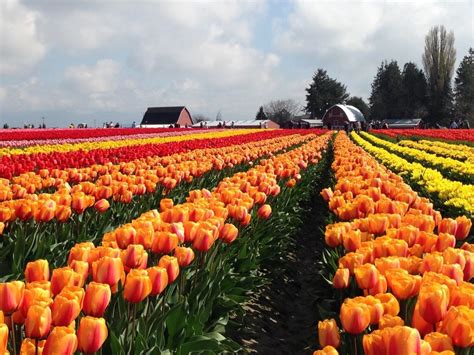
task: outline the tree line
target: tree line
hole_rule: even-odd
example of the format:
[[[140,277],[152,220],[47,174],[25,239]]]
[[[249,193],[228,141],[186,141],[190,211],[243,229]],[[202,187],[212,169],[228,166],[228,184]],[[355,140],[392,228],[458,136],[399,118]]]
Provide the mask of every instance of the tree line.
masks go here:
[[[259,108],[255,119],[270,119],[281,124],[290,120],[300,112],[305,112],[311,118],[322,118],[327,109],[336,104],[347,104],[357,107],[370,121],[398,118],[422,118],[425,123],[430,126],[447,124],[454,119],[461,121],[468,120],[472,126],[474,122],[474,50],[470,47],[468,54],[464,56],[457,69],[453,88],[453,77],[456,58],[456,51],[454,47],[455,38],[452,31],[448,32],[444,26],[435,26],[426,34],[424,51],[422,55],[422,69],[412,62],[404,63],[402,70],[396,60],[383,61],[378,68],[371,86],[371,94],[367,103],[359,96],[350,96],[345,85],[328,75],[325,69],[318,68],[312,78],[312,82],[306,90],[306,105],[302,108],[293,100],[275,100]]]

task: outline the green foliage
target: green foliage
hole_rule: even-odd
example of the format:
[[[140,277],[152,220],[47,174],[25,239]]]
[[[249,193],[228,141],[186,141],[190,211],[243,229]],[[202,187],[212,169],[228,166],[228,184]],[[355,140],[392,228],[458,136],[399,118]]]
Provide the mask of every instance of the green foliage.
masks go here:
[[[454,93],[455,95],[455,117],[464,120],[468,120],[471,128],[474,124],[474,49],[470,48],[468,54],[462,60],[456,73]]]
[[[370,120],[381,120],[393,118],[399,118],[403,115],[402,100],[403,87],[402,80],[402,76],[397,61],[392,61],[389,63],[385,61],[379,67],[376,75],[372,84],[372,91],[369,99],[370,105]]]
[[[426,110],[427,100],[427,85],[425,76],[422,70],[417,67],[415,63],[409,62],[404,65],[402,76],[402,97],[401,101],[402,107],[402,116],[405,118],[424,118],[427,114]]]
[[[306,105],[305,109],[307,113],[310,113],[313,117],[322,118],[327,109],[334,105],[338,104],[345,103],[349,96],[349,95],[346,91],[346,86],[336,80],[329,77],[326,71],[322,69],[318,69],[316,73],[313,75],[312,82],[308,88],[306,88]]]
[[[362,97],[352,96],[346,102],[347,105],[350,105],[355,107],[361,111],[365,118],[368,118],[370,109],[366,102],[364,101]]]
[[[444,26],[434,26],[425,37],[425,47],[422,59],[425,73],[428,85],[428,113],[429,111],[428,120],[433,124],[441,122],[451,116],[452,105],[453,97],[451,83],[456,57],[456,51],[454,47],[454,35],[452,31],[448,33]]]

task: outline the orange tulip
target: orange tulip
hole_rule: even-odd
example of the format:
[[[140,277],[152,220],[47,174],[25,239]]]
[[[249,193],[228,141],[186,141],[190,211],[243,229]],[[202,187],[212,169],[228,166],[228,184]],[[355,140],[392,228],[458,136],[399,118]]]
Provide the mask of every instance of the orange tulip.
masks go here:
[[[22,313],[22,316],[26,318],[28,310],[30,306],[36,303],[41,303],[48,304],[52,303],[51,295],[49,290],[45,290],[38,287],[25,289],[22,301],[18,310]],[[30,283],[26,286],[31,285]]]
[[[21,345],[20,352],[21,355],[36,355],[37,352],[39,354],[37,355],[42,355],[44,350],[45,340],[42,340],[38,342],[38,349],[36,349],[36,342],[34,339],[26,338],[22,341]]]
[[[105,256],[96,261],[92,265],[92,277],[95,282],[103,283],[108,284],[111,288],[117,285],[121,279],[124,272],[124,267],[121,258],[114,258]]]
[[[445,333],[451,338],[454,345],[463,348],[471,347],[474,346],[474,325],[473,321],[474,317],[474,311],[465,306],[458,306],[456,307],[451,307],[448,311],[445,318],[442,323],[441,332]]]
[[[366,304],[355,302],[349,299],[347,299],[342,305],[340,311],[340,317],[343,328],[350,334],[355,335],[362,333],[366,329],[370,322],[371,318],[370,309]]]
[[[368,232],[372,234],[379,235],[381,235],[385,232],[389,225],[389,218],[383,215],[371,215],[368,217],[369,221],[369,228]]]
[[[51,291],[53,295],[59,294],[64,287],[69,286],[79,286],[83,284],[82,276],[74,271],[71,267],[64,267],[62,268],[54,269],[52,274],[51,283]]]
[[[387,285],[387,281],[385,277],[383,275],[379,274],[377,281],[374,287],[371,288],[367,290],[367,294],[373,295],[374,296],[380,293],[384,293],[386,292],[388,287]]]
[[[137,233],[134,227],[130,225],[123,225],[115,230],[116,241],[120,249],[126,249],[128,245],[133,243]]]
[[[81,261],[73,260],[70,265],[70,266],[77,274],[81,275],[82,279],[83,280],[87,280],[87,279],[89,275],[89,263],[86,261]]]
[[[219,235],[219,238],[224,242],[228,244],[232,243],[237,237],[238,235],[238,230],[236,226],[232,224],[228,223],[225,223]]]
[[[129,244],[126,250],[122,250],[121,255],[121,259],[123,263],[125,270],[128,271],[135,268],[145,269],[147,265],[148,257],[148,253],[145,251],[143,246],[138,244]]]
[[[412,317],[412,327],[416,328],[422,336],[426,335],[434,330],[433,324],[427,322],[420,314],[420,310],[419,303],[417,302],[414,309]]]
[[[94,353],[100,349],[107,338],[108,332],[105,320],[102,318],[97,318],[86,316],[81,319],[77,333],[78,343],[78,347],[79,351],[86,353]]]
[[[401,318],[397,316],[393,316],[389,314],[384,314],[381,318],[379,322],[379,329],[381,329],[398,326],[403,326],[405,321]]]
[[[381,301],[382,305],[384,308],[384,314],[388,314],[392,316],[395,316],[399,314],[400,308],[398,300],[397,300],[393,294],[389,293],[381,293],[374,296],[374,297]]]
[[[186,221],[183,223],[184,231],[184,238],[186,243],[189,243],[193,241],[197,232],[199,225],[197,222],[190,221]]]
[[[465,251],[464,253],[466,262],[463,270],[464,276],[464,281],[470,281],[474,276],[474,252]]]
[[[167,254],[174,250],[178,246],[179,242],[178,236],[174,233],[168,232],[157,232],[154,239],[152,243],[152,251],[157,254]]]
[[[101,283],[94,282],[90,282],[87,287],[85,294],[83,305],[83,311],[86,315],[96,317],[102,317],[111,300],[111,290],[109,285]]]
[[[56,208],[56,202],[52,200],[49,200],[39,205],[34,214],[34,219],[38,222],[48,222],[52,220],[55,216]]]
[[[63,223],[67,221],[68,221],[72,214],[72,211],[70,207],[69,206],[59,205],[56,207],[55,216],[56,220],[59,222]]]
[[[337,355],[339,354],[337,350],[333,347],[328,345],[321,350],[317,350],[313,352],[313,355]]]
[[[417,275],[410,275],[406,270],[400,269],[392,269],[386,272],[387,283],[391,290],[394,295],[399,299],[404,300],[412,297],[417,295],[419,291],[421,282],[421,277]]]
[[[52,319],[51,310],[48,306],[36,305],[32,305],[28,310],[27,316],[25,320],[25,332],[27,337],[36,339],[40,339],[45,337],[49,332],[51,327],[51,323]]]
[[[393,269],[397,269],[400,268],[400,258],[394,257],[382,257],[384,258],[379,258],[374,261],[376,267],[380,272],[382,275],[386,276],[388,271]]]
[[[447,233],[453,235],[455,235],[456,234],[457,224],[456,220],[449,218],[443,218],[438,226],[438,233]]]
[[[339,289],[347,288],[349,287],[350,275],[349,269],[345,268],[340,268],[338,269],[337,269],[333,279],[333,284],[334,288]]]
[[[468,218],[466,216],[456,217],[457,227],[455,235],[455,236],[457,240],[464,240],[469,234],[470,230],[472,226],[472,221]]]
[[[177,247],[174,251],[174,256],[178,259],[178,263],[181,268],[188,266],[189,266],[194,259],[195,255],[194,256],[194,252],[191,248],[185,247]]]
[[[376,330],[371,333],[363,336],[363,347],[365,355],[378,355],[387,353],[384,342],[382,336],[382,330]]]
[[[49,272],[49,265],[47,260],[39,259],[28,263],[25,269],[25,276],[26,282],[43,281],[48,281],[50,273]]]
[[[162,211],[162,212],[169,209],[172,209],[174,205],[173,200],[168,198],[165,198],[160,200],[160,211]]]
[[[7,325],[3,323],[0,323],[0,354],[6,354],[7,352],[7,347],[9,330]]]
[[[61,293],[55,297],[53,304],[51,308],[52,312],[52,321],[55,326],[68,326],[72,322],[78,317],[81,310],[81,304],[76,298],[69,295],[64,295]]]
[[[74,260],[79,261],[88,261],[91,253],[91,247],[87,245],[76,244],[76,245],[71,248],[69,253],[68,260],[68,265],[72,265],[71,264]]]
[[[388,354],[419,354],[421,351],[421,338],[419,333],[416,329],[405,326],[397,326],[392,328],[385,328],[382,332],[382,337]]]
[[[443,274],[456,281],[456,284],[459,285],[463,282],[464,274],[462,269],[460,265],[458,264],[453,264],[449,265],[443,265],[440,271]]]
[[[103,213],[105,212],[109,209],[110,205],[110,203],[105,199],[101,199],[95,202],[94,207],[99,213]]]
[[[418,299],[419,309],[420,316],[426,321],[431,324],[434,324],[438,322],[443,319],[446,314],[449,301],[449,290],[447,286],[442,284],[434,283],[424,284],[420,291]]]
[[[437,332],[432,332],[430,333],[429,333],[424,336],[424,340],[430,344],[432,351],[436,351],[441,352],[447,350],[454,351],[451,338],[448,335]]]
[[[470,308],[474,308],[474,284],[467,282],[461,282],[459,286],[450,290],[450,306],[457,306],[464,305]]]
[[[443,255],[440,253],[432,253],[430,254],[426,254],[424,257],[422,262],[420,266],[420,271],[422,274],[428,271],[439,272],[440,272],[444,262]]]
[[[272,212],[272,209],[270,205],[266,204],[264,204],[258,209],[257,214],[260,218],[264,219],[268,219],[270,216]]]
[[[355,302],[364,304],[368,306],[370,313],[370,324],[378,324],[381,317],[383,316],[384,312],[384,307],[380,300],[370,295],[363,297],[356,297],[352,299]]]
[[[359,288],[364,289],[369,289],[373,287],[378,283],[379,273],[376,267],[372,264],[366,263],[366,264],[354,268],[354,272],[358,286]]]
[[[73,355],[77,349],[78,343],[77,337],[74,330],[68,327],[54,327],[45,342],[42,355]]]
[[[348,232],[343,234],[342,236],[344,248],[348,251],[351,252],[357,251],[357,249],[361,247],[361,245],[362,239],[360,230],[352,230]]]
[[[151,296],[155,296],[159,294],[165,289],[168,284],[168,276],[167,269],[162,267],[157,266],[146,269],[150,278],[152,286],[152,289],[150,294]]]
[[[157,266],[165,268],[167,270],[168,278],[168,283],[171,283],[175,281],[179,274],[180,270],[178,261],[176,257],[172,257],[168,255],[163,255],[160,259]]]
[[[334,319],[326,319],[318,322],[318,330],[319,342],[320,346],[324,348],[324,347],[329,345],[338,348],[340,344],[340,338],[339,329]]]
[[[125,280],[124,291],[124,299],[132,303],[138,303],[142,301],[150,294],[152,290],[152,286],[150,278],[146,270],[132,269],[127,275]]]
[[[350,273],[354,275],[354,270],[355,268],[364,264],[364,255],[360,253],[352,252],[345,254],[342,258],[339,259],[339,267],[341,268],[345,268],[349,269]]]
[[[5,315],[9,315],[17,310],[23,298],[25,284],[20,281],[11,281],[13,282],[0,283],[0,309]]]
[[[452,249],[455,245],[456,241],[455,236],[445,233],[440,233],[434,247],[435,250],[441,252],[445,251],[446,249],[451,247]]]
[[[195,238],[192,245],[193,249],[200,251],[208,251],[212,246],[215,240],[213,231],[214,230],[201,227],[197,230]]]
[[[396,236],[397,238],[403,240],[407,243],[409,247],[412,247],[415,243],[418,237],[420,232],[419,229],[411,225],[404,225],[406,226],[401,226],[397,231]]]

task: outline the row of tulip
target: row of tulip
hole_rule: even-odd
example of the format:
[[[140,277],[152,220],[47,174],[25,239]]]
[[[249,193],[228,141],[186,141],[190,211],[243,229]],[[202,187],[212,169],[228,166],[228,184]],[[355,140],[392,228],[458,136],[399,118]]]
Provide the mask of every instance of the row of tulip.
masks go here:
[[[464,216],[455,219],[443,218],[428,199],[419,196],[401,178],[385,168],[363,150],[352,143],[344,134],[340,133],[336,139],[334,153],[335,159],[332,166],[337,181],[334,192],[329,188],[321,192],[335,216],[347,222],[332,223],[326,227],[325,239],[329,248],[326,254],[332,285],[342,297],[347,297],[339,307],[336,318],[318,322],[319,345],[323,348],[314,354],[338,354],[337,347],[342,353],[389,354],[454,354],[454,350],[467,351],[474,345],[474,286],[470,281],[474,276],[474,244],[464,243],[462,248],[456,248],[456,241],[464,241],[469,235],[472,221]]]
[[[423,149],[413,148],[403,145],[396,144],[384,139],[379,138],[366,132],[360,132],[362,137],[375,145],[381,147],[410,161],[413,161],[438,170],[447,178],[448,178],[470,184],[474,184],[474,164],[468,161],[464,162],[454,159],[435,155],[427,152]]]
[[[136,170],[143,173],[126,175],[118,171],[99,177],[96,183],[84,182],[75,185],[70,189],[61,189],[52,194],[40,194],[27,198],[2,202],[0,210],[0,232],[5,227],[4,235],[1,241],[0,261],[7,262],[2,271],[3,276],[10,272],[17,273],[23,269],[25,262],[31,258],[45,257],[53,245],[57,248],[54,254],[60,260],[73,240],[92,240],[108,229],[127,220],[136,213],[148,210],[159,202],[165,192],[178,199],[191,186],[212,187],[215,180],[245,167],[248,163],[303,143],[316,137],[310,134],[304,136],[296,135],[263,140],[244,145],[234,145],[217,149],[199,150],[174,156],[173,160],[165,157],[170,163],[166,169],[160,167],[160,157],[155,167],[150,159],[140,167],[132,166],[130,170]],[[291,174],[287,169],[285,174]]]
[[[474,148],[466,145],[449,143],[441,141],[435,141],[421,140],[417,141],[407,140],[402,140],[397,144],[411,148],[423,150],[443,157],[447,157],[465,162],[472,164],[474,163]]]
[[[80,139],[87,138],[110,137],[118,135],[124,136],[128,135],[155,133],[159,134],[165,132],[170,132],[189,131],[188,129],[150,128],[143,129],[137,128],[100,129],[94,128],[87,129],[24,129],[2,130],[0,132],[0,141],[15,141],[19,140],[26,141],[64,139]]]
[[[145,159],[151,156],[162,156],[187,151],[198,148],[211,147],[217,145],[221,145],[218,140],[234,137],[244,137],[254,134],[264,134],[263,132],[236,130],[222,132],[210,132],[198,134],[151,138],[156,142],[144,144],[151,139],[141,140],[135,140],[116,142],[114,143],[124,145],[121,147],[112,147],[105,142],[100,142],[105,145],[101,148],[86,151],[82,149],[73,151],[59,152],[61,151],[44,152],[40,150],[43,148],[37,148],[40,152],[31,154],[7,155],[0,156],[0,177],[9,179],[14,176],[27,172],[34,172],[44,169],[53,169],[57,168],[61,169],[87,167],[97,164],[104,164],[110,162],[117,164],[123,162],[127,162],[136,159]]]
[[[453,181],[446,178],[438,171],[433,169],[424,167],[422,164],[415,162],[410,162],[389,152],[383,148],[372,145],[370,142],[353,132],[351,136],[355,142],[393,171],[404,176],[407,180],[420,188],[423,192],[428,194],[433,201],[440,201],[439,205],[444,205],[449,214],[468,214],[471,219],[474,212],[474,185],[470,184],[464,184],[458,181]],[[452,213],[449,209],[453,209]]]
[[[278,229],[285,230],[285,224],[280,224],[278,220],[270,224],[260,222],[277,212],[294,208],[288,203],[298,193],[292,193],[292,188],[304,179],[300,174],[316,165],[320,160],[329,140],[327,133],[287,152],[275,155],[247,171],[222,180],[212,192],[206,189],[190,191],[186,203],[176,205],[169,199],[160,200],[160,213],[155,210],[149,211],[131,222],[105,234],[101,246],[97,247],[90,243],[79,243],[71,249],[66,267],[53,270],[51,276],[47,261],[39,260],[29,263],[25,270],[26,286],[21,280],[0,284],[0,309],[6,316],[4,321],[10,325],[10,350],[16,352],[18,335],[25,335],[22,345],[25,351],[41,350],[43,354],[71,354],[78,350],[87,353],[97,352],[105,343],[106,351],[116,354],[154,352],[171,349],[183,354],[196,350],[238,350],[235,345],[225,339],[217,330],[225,326],[223,315],[215,319],[221,308],[228,317],[228,312],[241,298],[241,289],[239,270],[248,271],[249,264],[268,243],[259,244],[259,238],[271,238]],[[0,352],[5,352],[9,332],[6,325],[0,325]],[[219,297],[230,296],[229,289],[240,292],[233,300]],[[252,215],[257,215],[262,219],[253,222]],[[239,230],[233,223],[241,225]],[[268,234],[269,227],[274,233]]]
[[[152,144],[161,144],[171,142],[179,142],[184,140],[197,139],[206,139],[214,137],[228,137],[243,134],[247,130],[230,130],[224,131],[222,130],[217,132],[211,131],[207,131],[203,132],[199,131],[189,133],[185,135],[177,135],[169,136],[153,135],[147,138],[140,138],[136,139],[130,138],[119,140],[89,141],[60,144],[50,144],[33,146],[22,148],[4,148],[0,149],[0,156],[8,156],[39,154],[59,153],[78,152],[76,151],[86,152],[99,149],[109,149]],[[249,133],[258,131],[254,129]]]
[[[139,139],[157,137],[163,137],[183,135],[189,134],[189,130],[169,130],[157,132],[144,132],[140,129],[140,133],[132,132],[129,134],[92,137],[70,138],[65,138],[45,139],[45,138],[30,140],[0,140],[0,148],[21,148],[33,146],[50,145],[75,144],[76,143],[93,142],[114,141],[128,139]]]
[[[399,129],[380,129],[371,131],[377,134],[382,134],[391,137],[399,139],[411,138],[409,139],[429,138],[440,139],[448,141],[455,141],[474,142],[474,135],[472,134],[472,130],[466,129]]]

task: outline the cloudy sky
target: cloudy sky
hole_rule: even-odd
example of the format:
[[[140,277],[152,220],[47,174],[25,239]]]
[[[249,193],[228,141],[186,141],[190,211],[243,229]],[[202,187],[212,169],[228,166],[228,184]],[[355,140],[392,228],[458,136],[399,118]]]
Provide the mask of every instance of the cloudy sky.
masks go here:
[[[425,33],[434,25],[443,24],[455,33],[458,62],[474,44],[474,1],[464,0],[426,1],[422,0],[322,1],[278,0],[224,1],[64,0],[0,0],[0,124],[21,125],[25,122],[39,124],[44,116],[48,126],[64,126],[74,121],[100,125],[111,120],[129,124],[134,120],[140,121],[147,106],[186,105],[192,113],[202,113],[214,118],[220,110],[224,119],[234,120],[254,118],[259,106],[273,99],[293,98],[303,105],[305,100],[305,91],[315,70],[320,67],[326,69],[329,75],[346,84],[350,94],[367,98],[370,94],[370,86],[378,65],[384,60],[396,59],[401,66],[409,60],[420,65]]]

